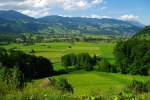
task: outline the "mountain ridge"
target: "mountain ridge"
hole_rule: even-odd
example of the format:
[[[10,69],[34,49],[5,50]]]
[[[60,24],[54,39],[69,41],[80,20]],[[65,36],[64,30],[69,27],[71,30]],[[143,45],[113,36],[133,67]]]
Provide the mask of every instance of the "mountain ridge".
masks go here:
[[[47,16],[40,18],[33,18],[13,10],[8,10],[10,11],[0,11],[0,33],[23,33],[27,32],[34,33],[44,33],[67,34],[75,33],[82,34],[80,33],[85,34],[111,35],[132,35],[141,29],[143,28],[138,26],[137,26],[125,21],[120,20],[116,19],[110,19],[106,18],[100,19],[92,18],[74,17],[64,17],[55,15]],[[7,29],[8,27],[8,31]]]

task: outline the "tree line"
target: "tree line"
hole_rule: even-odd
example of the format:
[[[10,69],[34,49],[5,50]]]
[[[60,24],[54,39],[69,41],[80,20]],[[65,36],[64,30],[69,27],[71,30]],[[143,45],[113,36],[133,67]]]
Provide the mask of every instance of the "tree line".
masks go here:
[[[34,55],[27,54],[22,51],[14,50],[15,49],[7,50],[3,48],[0,48],[0,65],[6,68],[12,68],[16,67],[17,68],[22,72],[23,76],[25,79],[29,79],[30,81],[30,79],[42,77],[52,75],[53,73],[53,66],[51,62],[51,61],[46,58],[39,56],[41,57],[37,57]]]
[[[82,53],[78,54],[70,53],[71,54],[67,54],[63,56],[62,55],[61,62],[62,64],[65,68],[66,70],[69,66],[73,66],[78,69],[84,69],[88,71],[93,70],[93,66],[95,65],[97,60],[96,56],[92,57],[87,53]]]
[[[121,73],[128,74],[126,73],[135,74],[146,75],[150,75],[150,40],[140,39],[136,38],[132,38],[126,41],[120,41],[118,42],[114,51],[114,52],[116,59],[116,64],[118,69]]]
[[[115,66],[111,64],[110,63],[107,59],[99,56],[93,55],[95,56],[91,56],[87,53],[81,53],[77,54],[72,53],[68,54],[67,54],[63,56],[62,55],[61,62],[65,69],[70,69],[68,68],[74,67],[76,69],[85,69],[86,71],[90,71],[94,70],[104,72],[111,72],[115,73],[118,72]]]

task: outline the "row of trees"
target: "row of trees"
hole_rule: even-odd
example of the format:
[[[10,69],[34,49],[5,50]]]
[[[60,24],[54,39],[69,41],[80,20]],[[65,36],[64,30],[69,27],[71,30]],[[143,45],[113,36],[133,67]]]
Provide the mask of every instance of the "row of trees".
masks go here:
[[[6,68],[11,68],[15,67],[19,69],[22,72],[25,79],[29,79],[41,77],[47,76],[53,74],[53,67],[51,61],[50,61],[47,59],[43,57],[35,57],[37,56],[27,54],[21,51],[17,51],[12,49],[13,50],[7,50],[3,48],[0,48],[0,65],[4,66]]]
[[[3,44],[7,44],[11,42],[15,42],[17,40],[15,39],[19,37],[19,35],[17,34],[0,34],[0,45]]]
[[[77,69],[84,69],[88,71],[94,70],[94,69],[98,71],[105,72],[110,72],[115,73],[119,71],[117,70],[116,66],[115,66],[111,64],[110,63],[107,59],[100,57],[99,57],[95,55],[92,57],[87,53],[82,53],[78,54],[70,53],[72,54],[67,54],[63,56],[61,60],[62,64],[65,68],[65,69],[69,69],[68,68],[73,66],[74,67]]]
[[[116,38],[116,37],[111,36],[103,37],[94,37],[90,36],[74,35],[68,35],[70,36],[63,34],[65,35],[61,34],[54,34],[56,35],[50,34],[37,34],[27,33],[23,33],[21,34],[0,34],[0,44],[4,43],[6,43],[4,44],[13,42],[17,43],[21,43],[25,45],[33,45],[34,43],[47,42],[68,42],[72,43],[81,41],[88,42],[114,42]]]
[[[62,64],[66,69],[70,66],[75,66],[75,68],[80,69],[84,68],[85,69],[88,71],[93,70],[93,66],[95,65],[97,61],[97,57],[96,56],[92,57],[87,53],[73,54],[72,52],[71,54],[67,54],[62,57],[61,60]]]
[[[6,44],[14,42],[17,43],[21,43],[25,45],[33,45],[31,44],[42,42],[46,36],[39,34],[23,33],[25,34],[0,34],[0,44]]]
[[[141,40],[136,38],[132,38],[126,41],[120,41],[118,42],[114,51],[114,52],[116,59],[116,63],[118,67],[117,67],[120,72],[123,73],[139,74],[142,75],[149,75],[150,73],[150,40],[143,40],[145,39]]]
[[[118,72],[117,68],[115,68],[117,67],[111,64],[110,63],[107,59],[103,58],[101,58],[101,60],[97,62],[96,66],[96,70],[103,72],[110,72],[114,73]]]

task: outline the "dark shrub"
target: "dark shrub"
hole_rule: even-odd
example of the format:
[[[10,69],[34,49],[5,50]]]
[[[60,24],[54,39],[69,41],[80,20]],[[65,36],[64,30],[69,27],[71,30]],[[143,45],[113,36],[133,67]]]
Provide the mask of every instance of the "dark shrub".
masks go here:
[[[117,72],[117,71],[116,67],[110,64],[106,59],[102,58],[101,61],[100,60],[97,64],[97,69],[98,71],[107,72]]]
[[[13,50],[13,49],[10,50],[0,49],[0,61],[1,65],[5,66],[7,68],[13,68],[15,66],[18,70],[22,72],[23,75],[26,80],[30,80],[34,78],[38,78],[48,76],[53,74],[53,66],[51,62],[51,60],[50,62],[47,58],[41,57],[35,57],[37,56],[27,54],[22,51]]]
[[[29,53],[34,54],[36,52],[33,48]]]
[[[12,68],[8,68],[2,67],[0,69],[0,96],[3,96],[13,91],[14,93],[14,90],[19,90],[24,88],[25,84],[24,78],[22,73],[16,68],[10,69]]]
[[[150,84],[149,86],[150,82],[150,81],[145,82],[134,80],[126,87],[130,90],[128,91],[132,91],[134,93],[139,94],[137,93],[149,92],[150,90]]]
[[[73,93],[74,91],[72,85],[64,78],[60,78],[56,80],[57,79],[52,78],[48,78],[49,80],[50,85],[59,90],[63,92],[62,93],[68,92]]]

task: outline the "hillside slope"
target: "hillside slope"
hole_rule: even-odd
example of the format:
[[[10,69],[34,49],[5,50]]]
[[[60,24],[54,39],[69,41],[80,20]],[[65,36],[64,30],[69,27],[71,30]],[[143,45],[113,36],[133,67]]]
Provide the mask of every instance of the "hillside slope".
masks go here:
[[[134,35],[133,38],[144,39],[150,40],[150,26],[147,26],[138,32],[136,32],[138,33]]]
[[[8,11],[0,11],[0,33],[23,33],[27,32],[34,33],[45,33],[64,34],[81,34],[79,33],[87,34],[110,35],[124,35],[129,36],[127,35],[132,35],[141,29],[142,27],[129,22],[115,19],[105,19],[107,18],[101,19],[91,18],[73,17],[69,17],[53,16],[49,16],[37,19],[28,16],[12,10]]]
[[[71,17],[52,16],[48,16],[46,17],[45,17],[38,19],[39,21],[44,22],[48,24],[52,27],[57,25],[58,26],[64,28],[62,29],[77,30],[81,32],[81,33],[98,34],[115,35],[121,34],[122,35],[132,35],[141,29],[141,27],[137,26],[134,25],[129,23],[129,22],[124,21],[115,19],[109,19],[105,18],[101,19],[89,18]]]

